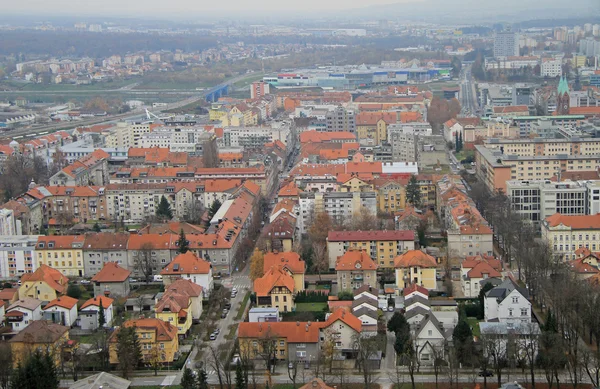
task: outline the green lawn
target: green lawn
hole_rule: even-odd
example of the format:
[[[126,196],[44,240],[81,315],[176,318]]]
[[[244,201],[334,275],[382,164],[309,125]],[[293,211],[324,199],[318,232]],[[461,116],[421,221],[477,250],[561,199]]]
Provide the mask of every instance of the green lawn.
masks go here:
[[[254,73],[249,75],[234,83],[233,86],[236,88],[238,88],[246,86],[254,82],[262,79],[264,75],[263,73]]]
[[[317,302],[315,303],[297,303],[296,306],[296,312],[319,312],[323,311],[324,308],[328,306],[326,302]]]
[[[225,339],[229,340],[233,340],[236,336],[238,325],[239,324],[234,324],[229,327],[229,333],[225,335]]]
[[[237,314],[235,319],[237,320],[241,320],[244,314],[245,309],[250,297],[251,293],[249,290],[244,297],[241,303],[240,308]]]
[[[480,332],[479,323],[478,319],[474,317],[468,317],[467,320],[468,324],[471,326],[472,330],[474,336],[478,337],[480,336]]]

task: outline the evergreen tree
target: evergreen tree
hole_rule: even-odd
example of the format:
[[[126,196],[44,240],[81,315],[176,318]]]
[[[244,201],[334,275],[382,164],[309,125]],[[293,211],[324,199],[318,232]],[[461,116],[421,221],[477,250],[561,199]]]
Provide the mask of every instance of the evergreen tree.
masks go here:
[[[418,185],[416,176],[412,175],[406,187],[406,200],[415,207],[418,208],[421,206],[421,195],[419,185]]]
[[[481,320],[484,318],[484,314],[485,314],[484,310],[485,304],[484,305],[485,297],[486,293],[490,290],[494,288],[493,287],[492,283],[488,282],[481,288],[479,295],[478,294],[479,310],[479,314],[478,319]]]
[[[99,328],[102,328],[106,323],[105,311],[103,307],[103,303],[101,297],[100,299],[99,305],[98,324]]]
[[[196,385],[195,386],[196,383],[193,375],[191,369],[190,369],[186,367],[184,370],[181,381],[180,385],[182,389],[194,389]]]
[[[549,309],[547,317],[543,330],[548,332],[557,333],[558,331],[558,327],[556,319],[552,312],[553,311]]]
[[[458,132],[455,132],[455,150],[457,153],[460,152],[460,148]]]
[[[189,242],[186,237],[185,233],[183,229],[181,229],[179,238],[177,242],[178,248],[177,252],[183,254],[185,254],[188,250],[189,252]]]
[[[222,204],[217,198],[216,200],[214,200],[209,209],[209,211],[208,215],[209,219],[213,219],[212,218],[216,213],[218,211]]]
[[[171,207],[166,197],[163,195],[157,208],[156,212],[156,216],[157,216],[162,219],[170,220],[173,218],[173,214],[171,208]]]
[[[59,379],[55,361],[51,352],[43,352],[38,348],[22,362],[19,363],[11,378],[11,389],[57,389],[59,386]]]
[[[101,228],[99,224],[96,222],[93,226],[94,233],[95,232],[101,232]]]
[[[205,370],[201,368],[198,372],[197,385],[197,389],[207,389],[209,388],[207,380],[207,374]]]
[[[406,354],[412,349],[412,343],[411,338],[410,327],[403,314],[395,313],[393,317],[392,316],[393,324],[390,326],[388,323],[388,329],[392,328],[394,330],[396,338],[394,345],[394,348],[397,354],[401,355]]]
[[[463,143],[463,136],[461,131],[459,134],[459,136],[460,150],[458,151],[462,151],[463,149],[464,144]]]
[[[464,316],[462,316],[453,331],[453,342],[456,349],[458,353],[456,353],[460,363],[467,364],[471,359],[474,352],[473,344],[474,346],[472,331],[469,324]]]
[[[235,381],[235,389],[245,389],[246,385],[244,375],[241,364],[238,360],[238,363],[236,364]]]
[[[140,364],[142,360],[141,346],[136,332],[134,327],[127,327],[123,326],[118,330],[117,337],[117,354],[119,362],[119,367],[121,368],[124,378],[127,379],[133,370],[135,370]]]
[[[394,312],[394,313],[390,320],[388,321],[387,326],[387,330],[391,332],[397,333],[398,331],[402,331],[408,324],[404,316],[399,312]]]

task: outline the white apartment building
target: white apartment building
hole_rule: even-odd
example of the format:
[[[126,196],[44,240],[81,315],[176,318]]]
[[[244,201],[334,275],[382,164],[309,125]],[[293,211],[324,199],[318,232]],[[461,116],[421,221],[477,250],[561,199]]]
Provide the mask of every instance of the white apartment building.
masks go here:
[[[0,279],[6,279],[19,278],[22,274],[34,272],[37,268],[35,249],[39,235],[30,235],[8,236],[0,236]]]
[[[403,161],[406,162],[417,162],[417,143],[419,136],[430,136],[432,133],[432,129],[429,123],[406,123],[404,124],[390,124],[387,129],[388,135],[388,141],[392,147],[392,161],[397,162]]]
[[[286,124],[284,125],[276,125],[269,127],[226,127],[223,132],[223,146],[226,147],[263,148],[265,143],[280,141],[284,144],[287,145],[290,135],[290,126]]]
[[[556,213],[564,215],[579,215],[594,214],[600,212],[600,181],[574,181],[555,182],[547,180],[512,180],[507,182],[507,195],[511,201],[512,208],[524,217],[538,227],[544,219]]]
[[[212,141],[215,138],[214,134],[206,132],[204,127],[191,126],[189,127],[160,127],[155,129],[151,132],[147,133],[141,135],[139,141],[140,147],[145,148],[150,148],[154,147],[167,148],[172,152],[185,152],[194,156],[202,156],[205,143]]]
[[[140,147],[140,139],[142,135],[151,132],[151,124],[147,123],[137,123],[119,122],[116,126],[112,128],[110,132],[105,139],[105,146],[111,148],[119,148]]]
[[[370,212],[373,216],[377,214],[376,192],[334,192],[326,193],[302,192],[300,195],[300,210],[299,225],[300,233],[305,233],[312,224],[313,218],[319,213],[326,212],[335,222],[344,223],[348,221],[363,208]]]
[[[544,58],[541,63],[540,70],[540,75],[543,77],[551,77],[549,78],[559,77],[562,73],[562,60],[558,58]]]
[[[494,42],[493,49],[494,57],[519,56],[519,34],[511,31],[497,32],[494,37]]]
[[[18,219],[16,219],[14,215],[14,211],[10,209],[0,209],[0,236],[9,236],[20,235],[22,230],[21,223]]]

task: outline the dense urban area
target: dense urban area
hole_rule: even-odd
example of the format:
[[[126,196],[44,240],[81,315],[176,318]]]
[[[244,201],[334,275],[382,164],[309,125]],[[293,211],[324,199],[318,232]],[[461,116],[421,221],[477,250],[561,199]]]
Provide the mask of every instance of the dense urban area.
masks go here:
[[[328,20],[195,22],[144,21],[135,19],[0,17],[0,389],[125,389],[166,387],[180,389],[594,389],[600,387],[600,281],[600,5],[562,18],[522,18],[514,22],[421,22],[399,16]]]

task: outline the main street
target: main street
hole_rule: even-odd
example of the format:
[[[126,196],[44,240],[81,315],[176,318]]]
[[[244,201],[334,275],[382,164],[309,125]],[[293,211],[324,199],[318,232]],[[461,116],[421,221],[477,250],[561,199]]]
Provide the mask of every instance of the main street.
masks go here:
[[[479,108],[476,97],[476,92],[471,69],[471,65],[468,65],[463,68],[461,74],[459,99],[461,104],[462,109],[461,114],[467,116],[475,116]]]

